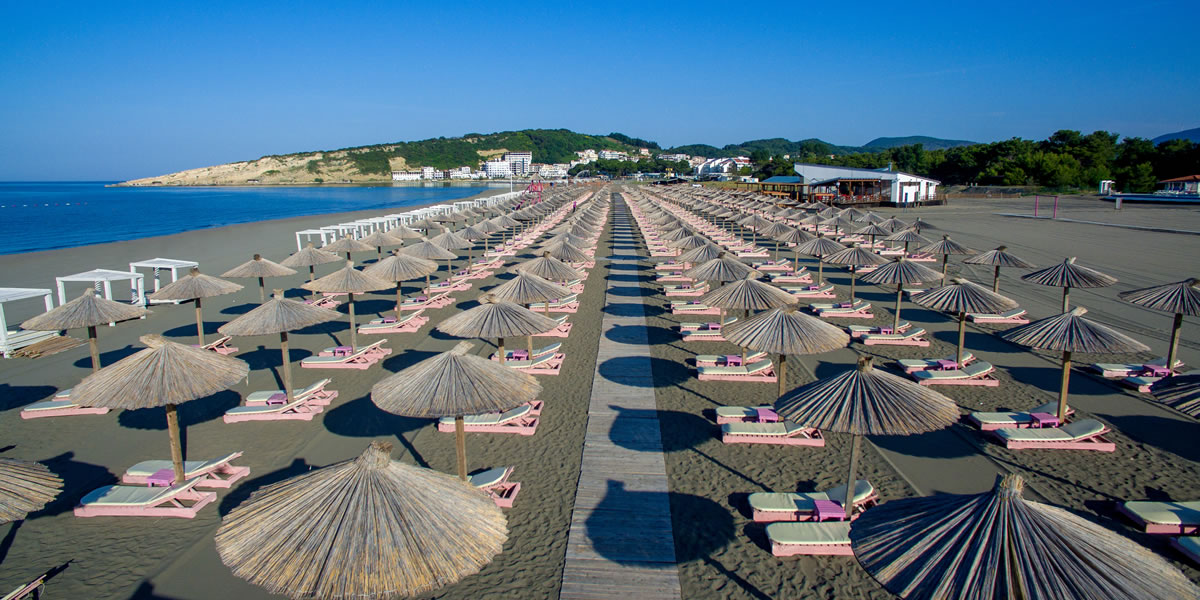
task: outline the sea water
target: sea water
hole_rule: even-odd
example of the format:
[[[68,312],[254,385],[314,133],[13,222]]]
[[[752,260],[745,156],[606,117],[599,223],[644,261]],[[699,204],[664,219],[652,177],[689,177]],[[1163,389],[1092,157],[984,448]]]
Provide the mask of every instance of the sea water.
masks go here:
[[[397,209],[434,203],[448,203],[478,194],[487,186],[393,186],[389,185],[286,187],[105,187],[109,182],[0,182],[0,254],[12,254],[142,238],[226,225],[308,215],[379,209]]]

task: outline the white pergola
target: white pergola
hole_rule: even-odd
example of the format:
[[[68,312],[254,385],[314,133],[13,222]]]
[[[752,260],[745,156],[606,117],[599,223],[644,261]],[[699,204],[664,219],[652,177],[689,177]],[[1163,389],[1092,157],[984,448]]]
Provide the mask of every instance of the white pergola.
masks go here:
[[[160,258],[154,258],[141,261],[129,263],[130,272],[136,274],[138,268],[153,269],[153,291],[157,292],[161,289],[160,270],[169,269],[172,283],[178,280],[178,269],[187,269],[198,267],[198,263],[194,261]],[[152,303],[165,303],[180,304],[179,300],[157,300],[147,299],[144,295],[144,289],[139,292],[138,287],[140,280],[131,281],[131,290],[138,294],[141,299],[141,304]]]
[[[311,242],[313,237],[319,237],[321,241],[320,245],[314,244],[318,247],[326,245],[328,242],[326,238],[331,233],[323,229],[307,229],[296,232],[297,251],[302,251],[304,242]],[[300,239],[303,235],[305,240]]]
[[[105,269],[96,269],[89,271],[60,277],[56,277],[58,300],[60,306],[66,303],[65,282],[85,282],[90,284],[98,290],[102,291],[105,298],[112,300],[112,281],[130,281],[133,290],[131,304],[143,306],[145,297],[144,286],[144,276],[139,273],[135,273]],[[109,323],[110,327],[116,323]]]
[[[0,288],[0,350],[5,358],[9,358],[12,352],[45,339],[60,335],[57,331],[8,330],[7,323],[3,308],[3,303],[40,297],[43,298],[46,312],[54,308],[51,289],[27,288]]]

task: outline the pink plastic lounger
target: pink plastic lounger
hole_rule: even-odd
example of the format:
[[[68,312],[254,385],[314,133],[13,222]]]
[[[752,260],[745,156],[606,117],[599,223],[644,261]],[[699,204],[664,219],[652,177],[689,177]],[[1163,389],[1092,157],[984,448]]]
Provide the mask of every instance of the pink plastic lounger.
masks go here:
[[[722,437],[722,442],[728,444],[742,443],[753,444],[807,446],[824,447],[825,441],[819,430],[788,422],[770,423],[744,423],[726,423],[721,425]]]
[[[760,406],[722,406],[715,409],[716,420],[717,424],[736,423],[773,423],[782,421],[771,405],[762,405]]]
[[[833,285],[828,283],[823,283],[819,285],[799,286],[782,286],[783,290],[795,296],[803,298],[833,298],[837,296]]]
[[[701,367],[711,367],[738,366],[741,364],[749,364],[756,363],[768,357],[768,353],[757,351],[746,355],[743,361],[741,355],[697,355],[695,359],[696,366]]]
[[[61,399],[57,398],[38,402],[27,405],[20,413],[21,419],[32,419],[50,417],[81,415],[95,415],[108,413],[110,409],[106,407],[83,407],[65,397]]]
[[[1001,323],[1026,324],[1030,322],[1026,316],[1027,310],[1018,308],[1006,312],[997,314],[977,313],[967,313],[968,320],[980,323]]]
[[[544,347],[533,350],[532,358],[539,358],[557,353],[563,344],[555,343]],[[506,350],[505,355],[506,362],[511,361],[527,360],[530,358],[528,350],[524,349],[516,349],[514,350]],[[493,353],[490,357],[492,361],[499,361],[499,353]]]
[[[565,338],[569,336],[573,324],[566,320],[570,317],[565,314],[555,319],[558,324],[554,329],[541,333],[533,334],[533,337],[548,337]]]
[[[426,294],[450,293],[470,290],[474,284],[466,281],[452,281],[448,282],[442,282],[436,283],[421,291]]]
[[[767,525],[766,532],[771,544],[771,551],[773,555],[781,557],[799,555],[830,555],[853,556],[850,540],[850,521],[827,521],[825,522],[802,522],[796,523],[780,522]]]
[[[815,309],[817,316],[824,318],[862,318],[869,319],[874,317],[873,313],[869,312],[872,305],[869,302],[857,301],[847,306],[837,306],[826,308]]]
[[[573,313],[577,312],[579,305],[577,295],[573,294],[571,295],[548,303],[534,303],[530,304],[530,309],[539,312],[543,311]]]
[[[695,285],[682,284],[678,286],[663,286],[664,294],[669,297],[697,297],[706,294],[709,290],[707,283]]]
[[[910,374],[919,384],[928,386],[933,385],[956,385],[994,387],[999,386],[999,381],[992,374],[995,369],[993,365],[984,361],[977,361],[960,369],[930,370],[918,371]]]
[[[508,481],[515,467],[510,467],[495,468],[471,475],[468,480],[472,485],[488,494],[499,508],[511,508],[521,487],[521,483]]]
[[[748,501],[755,522],[799,522],[817,520],[815,501],[831,501],[840,504],[845,501],[846,485],[841,485],[822,492],[792,493],[778,493],[762,492],[749,494]],[[879,495],[870,482],[865,480],[856,480],[855,485],[854,503],[855,514],[877,504]]]
[[[770,261],[755,262],[751,264],[754,269],[767,272],[774,271],[789,271],[791,268],[791,260],[784,258],[777,261]]]
[[[657,283],[671,283],[676,282],[687,283],[691,283],[695,282],[695,279],[684,275],[680,272],[673,272],[657,277],[653,280]]]
[[[449,296],[448,292],[444,292],[431,297],[425,296],[420,296],[413,298],[407,298],[401,303],[401,311],[413,310],[434,309],[442,308],[452,304],[456,301],[453,297]]]
[[[529,436],[535,433],[538,425],[542,402],[536,401],[527,403],[503,413],[491,413],[480,415],[469,415],[464,417],[464,432],[515,434]],[[437,424],[437,431],[449,433],[455,432],[455,419],[451,417],[440,418]]]
[[[722,334],[721,328],[707,328],[699,330],[680,331],[681,341],[686,342],[722,342],[726,341]]]
[[[326,293],[319,297],[305,301],[308,304],[324,308],[334,309],[342,303],[340,299],[344,294]]]
[[[723,323],[719,324],[715,322],[681,322],[678,329],[682,332],[693,331],[716,331],[721,329],[721,327],[730,325],[739,319],[736,317],[727,317]]]
[[[351,353],[342,353],[336,349],[328,349],[322,352],[332,352],[333,355],[321,355],[303,359],[300,364],[302,368],[344,368],[365,370],[381,360],[385,355],[390,354],[391,350],[380,346],[387,340],[380,340],[370,345],[363,347]]]
[[[1152,374],[1157,371],[1160,376],[1165,369],[1166,357],[1162,357],[1145,363],[1136,364],[1114,363],[1094,363],[1090,368],[1095,372],[1099,373],[1102,377],[1118,379],[1145,374]],[[1185,364],[1180,360],[1176,360],[1175,370],[1182,368]]]
[[[339,396],[337,390],[326,390],[327,385],[331,383],[331,379],[325,378],[317,381],[303,389],[293,389],[293,399],[307,399],[311,404],[328,405]],[[286,404],[287,397],[283,389],[277,390],[268,390],[252,392],[245,397],[245,405],[276,404]]]
[[[709,380],[728,381],[761,382],[777,382],[777,377],[773,368],[773,362],[769,360],[761,360],[744,366],[728,366],[698,367],[698,379],[705,381]]]
[[[970,352],[964,352],[962,365],[958,365],[957,361],[957,355],[951,355],[947,357],[938,359],[899,359],[897,362],[904,372],[910,374],[919,371],[952,369],[969,364],[976,359]]]
[[[983,431],[993,431],[999,429],[1041,427],[1046,415],[1056,415],[1058,406],[1057,402],[1051,402],[1026,411],[998,412],[974,412],[965,417],[968,421]],[[1074,409],[1068,407],[1068,416],[1074,413]],[[1035,413],[1044,419],[1034,418]]]
[[[238,351],[238,347],[232,347],[228,345],[232,338],[231,336],[223,336],[207,344],[202,345],[194,344],[193,347],[209,350],[216,352],[223,355],[229,355]]]
[[[766,258],[770,256],[770,254],[768,250],[764,248],[750,248],[750,249],[735,251],[736,256],[739,258]]]
[[[1200,501],[1170,502],[1140,501],[1129,501],[1121,504],[1118,508],[1119,512],[1148,533],[1153,534],[1193,534],[1200,531]]]
[[[702,303],[695,301],[673,301],[668,305],[673,315],[674,314],[711,315],[720,315],[721,309],[717,307],[710,307]]]
[[[520,370],[525,373],[532,375],[548,375],[553,376],[559,374],[563,363],[565,359],[565,353],[552,352],[538,356],[525,360],[511,360],[506,358],[504,364],[507,367]]]
[[[858,338],[868,334],[887,334],[904,333],[912,327],[911,323],[902,320],[896,328],[871,326],[851,325],[846,328],[852,338]]]
[[[224,423],[232,423],[252,421],[300,420],[311,421],[315,415],[324,411],[324,405],[313,401],[312,396],[308,397],[296,398],[292,403],[278,404],[259,404],[240,406],[229,409],[223,416]]]
[[[194,518],[201,508],[216,500],[216,492],[202,492],[194,489],[200,479],[193,479],[172,487],[155,487],[120,485],[112,485],[99,488],[84,496],[74,511],[76,517],[117,516],[169,517]]]
[[[1091,450],[1105,452],[1114,452],[1115,444],[1102,436],[1110,430],[1095,419],[1081,419],[1058,428],[1021,429],[1013,428],[995,430],[991,433],[1009,449]]]
[[[923,328],[917,328],[905,333],[887,334],[864,334],[860,338],[865,345],[899,345],[904,346],[927,347],[930,343],[928,339],[924,337],[926,330]]]
[[[801,272],[803,273],[783,273],[773,274],[770,279],[770,283],[778,285],[793,284],[811,284],[812,278],[810,274]]]
[[[415,312],[409,313],[398,319],[392,318],[376,319],[358,327],[358,334],[383,334],[415,332],[428,322],[429,318],[422,315],[424,308]]]
[[[205,461],[185,461],[183,464],[185,480],[198,479],[196,486],[200,488],[229,488],[234,483],[250,474],[250,467],[232,465],[231,463],[244,454],[239,451],[227,455],[221,458]],[[148,485],[154,474],[160,471],[173,469],[173,463],[169,460],[146,460],[138,463],[128,468],[122,478],[122,483]]]

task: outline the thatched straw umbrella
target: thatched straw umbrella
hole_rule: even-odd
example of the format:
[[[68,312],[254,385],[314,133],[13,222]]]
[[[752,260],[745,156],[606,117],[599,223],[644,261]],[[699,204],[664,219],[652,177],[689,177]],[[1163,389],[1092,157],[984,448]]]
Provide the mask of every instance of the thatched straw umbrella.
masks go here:
[[[379,279],[354,268],[352,261],[347,261],[344,268],[314,281],[304,284],[303,288],[311,291],[325,293],[348,293],[348,300],[351,343],[351,347],[357,350],[357,346],[354,298],[354,293],[362,293],[390,288],[394,282]]]
[[[778,354],[778,396],[783,396],[786,389],[786,359],[788,355],[818,354],[842,348],[849,344],[849,335],[841,329],[812,316],[800,312],[797,305],[791,304],[774,308],[724,328],[722,335],[726,340],[752,350]]]
[[[893,216],[877,224],[882,228],[894,232],[901,231],[909,228],[910,224]]]
[[[475,345],[471,342],[459,342],[452,350],[422,361],[376,383],[371,390],[372,401],[381,409],[392,414],[417,418],[455,417],[457,473],[464,482],[467,478],[464,423],[464,415],[504,412],[536,399],[542,389],[534,376],[506,367],[500,363],[467,353]]]
[[[899,326],[902,297],[905,284],[919,284],[930,281],[938,281],[943,278],[942,274],[921,264],[909,260],[902,256],[896,260],[877,269],[863,277],[864,282],[879,284],[897,284],[896,301],[894,313],[893,330]]]
[[[756,270],[734,257],[722,252],[715,258],[685,271],[684,275],[695,280],[725,282],[739,281],[748,278],[755,278],[761,275]]]
[[[550,281],[563,283],[584,278],[584,274],[562,261],[551,256],[549,252],[543,251],[542,256],[517,264],[509,270],[528,273]]]
[[[666,243],[670,247],[686,251],[711,243],[707,238],[697,235],[690,235],[677,240]]]
[[[845,502],[842,506],[848,519],[852,512],[858,458],[862,435],[910,435],[946,428],[960,419],[959,409],[952,400],[927,387],[873,368],[871,356],[860,356],[856,368],[830,378],[819,380],[796,389],[776,401],[775,409],[780,416],[801,425],[827,431],[853,434],[853,441]]]
[[[377,260],[382,260],[382,250],[384,246],[403,246],[403,239],[395,236],[389,231],[380,229],[361,239],[361,242],[377,248]]]
[[[444,229],[439,223],[429,218],[422,218],[424,219],[409,223],[408,227],[425,231],[427,233],[436,228],[440,228]]]
[[[823,266],[825,257],[844,250],[846,247],[838,243],[823,236],[823,234],[818,234],[816,238],[806,242],[802,243],[795,247],[795,252],[817,257],[819,261],[817,284],[823,283]]]
[[[157,335],[146,335],[138,339],[148,347],[90,375],[72,389],[71,400],[81,406],[114,408],[128,410],[165,406],[171,455],[176,483],[184,482],[183,459],[176,405],[206,397],[231,387],[247,376],[249,369],[244,361],[195,347],[168,341]]]
[[[966,313],[998,313],[1016,308],[1018,304],[1013,300],[990,291],[986,288],[962,278],[954,278],[950,284],[927,290],[912,297],[912,301],[919,305],[947,312],[958,313],[958,341],[956,361],[961,368],[964,351]]]
[[[998,293],[1000,268],[1004,267],[1028,269],[1036,266],[1008,252],[1006,246],[1000,246],[994,249],[963,260],[964,264],[989,265],[994,267],[994,278],[992,291]]]
[[[793,271],[797,270],[799,259],[799,245],[812,240],[816,237],[803,230],[797,228],[789,227],[787,230],[773,238],[777,243],[794,244],[793,249],[794,253],[793,262]]]
[[[0,458],[0,524],[23,520],[27,514],[41,509],[59,494],[63,486],[62,480],[45,466],[37,462],[8,458]]]
[[[232,336],[246,336],[279,334],[281,342],[283,386],[289,404],[294,400],[290,358],[288,344],[288,332],[321,323],[332,321],[341,317],[339,312],[293,300],[285,299],[281,290],[276,289],[271,300],[226,324],[219,328],[220,334]]]
[[[765,310],[794,303],[798,300],[795,296],[769,284],[752,279],[742,279],[727,284],[702,296],[699,301],[708,306],[714,306],[721,309],[721,324],[724,328],[725,309],[740,309],[744,310],[743,319],[749,318],[750,310]],[[743,344],[742,355],[744,360],[746,352]]]
[[[375,278],[396,283],[396,313],[399,318],[403,301],[402,288],[402,282],[426,276],[428,288],[428,277],[438,269],[438,265],[433,261],[420,258],[397,252],[390,255],[386,258],[364,268],[363,272]]]
[[[1184,281],[1134,290],[1120,293],[1118,297],[1126,302],[1163,312],[1174,313],[1173,325],[1167,358],[1166,368],[1173,372],[1176,358],[1179,338],[1184,316],[1196,316],[1200,314],[1200,280],[1192,278]]]
[[[93,373],[101,368],[97,335],[97,326],[141,317],[148,313],[145,308],[113,301],[96,295],[93,290],[89,289],[83,292],[79,298],[31,318],[22,323],[23,329],[41,331],[56,331],[87,327]]]
[[[1071,288],[1093,288],[1110,286],[1118,282],[1116,278],[1092,269],[1075,264],[1076,257],[1070,257],[1059,264],[1021,276],[1022,280],[1042,285],[1063,288],[1063,313],[1070,311],[1069,296]]]
[[[441,260],[446,260],[449,269],[449,262],[458,256],[456,254],[437,245],[432,243],[427,239],[422,239],[422,241],[412,245],[404,247],[399,250],[400,253],[432,261]],[[448,275],[449,278],[452,274],[452,270]],[[427,288],[429,281],[427,277]]]
[[[1157,554],[1100,525],[1055,506],[1023,499],[1024,480],[1018,474],[999,475],[992,491],[970,495],[939,494],[931,496],[893,500],[865,512],[851,527],[850,536],[855,555],[863,567],[890,592],[908,600],[967,598],[979,600],[1104,598],[1137,600],[1195,598],[1200,592],[1180,571]]]
[[[768,238],[774,241],[774,247],[773,260],[778,262],[781,242],[777,237],[789,233],[793,228],[779,222],[772,222],[771,224],[760,229],[761,233]]]
[[[375,248],[354,238],[349,236],[345,236],[329,244],[325,245],[322,249],[328,252],[337,253],[345,252],[346,256],[346,260],[351,260],[351,252],[367,252]]]
[[[851,279],[850,302],[854,302],[857,274],[857,268],[864,266],[877,266],[887,264],[889,260],[873,252],[858,246],[854,246],[837,252],[823,258],[824,261],[833,264],[848,266],[851,268]]]
[[[306,267],[310,270],[309,281],[315,280],[315,265],[324,264],[340,261],[340,257],[333,253],[320,249],[314,247],[312,243],[308,243],[303,249],[291,255],[279,263],[283,266],[290,267]]]
[[[403,225],[398,225],[390,229],[386,232],[394,238],[402,240],[409,240],[420,239],[424,237],[421,233]]]
[[[884,238],[884,241],[891,242],[900,242],[904,244],[904,252],[907,256],[910,243],[917,243],[923,245],[927,245],[932,242],[926,238],[922,236],[918,233],[910,229],[906,229],[893,234]]]
[[[295,270],[266,259],[262,258],[260,254],[254,254],[251,260],[223,273],[220,277],[239,278],[257,278],[260,285],[260,303],[265,302],[265,278],[293,275],[297,273]]]
[[[1034,348],[1062,351],[1062,375],[1057,416],[1061,422],[1065,422],[1067,410],[1067,401],[1072,352],[1081,352],[1107,354],[1119,354],[1149,351],[1148,346],[1110,328],[1082,317],[1088,311],[1082,307],[1076,307],[1072,311],[1037,321],[1005,332],[1002,337],[1011,342]]]
[[[456,259],[459,255],[452,251],[464,249],[472,249],[474,245],[471,241],[461,236],[454,232],[447,231],[429,239],[430,243],[451,252]],[[451,259],[447,259],[447,265],[448,271],[453,272]]]
[[[1151,385],[1151,392],[1158,401],[1195,418],[1200,418],[1200,370],[1195,370],[1161,379]]]
[[[500,300],[522,305],[529,310],[531,303],[546,302],[544,314],[548,317],[549,313],[549,301],[566,297],[571,293],[568,288],[551,282],[534,274],[522,271],[517,273],[516,277],[490,290],[490,294]],[[532,354],[533,350],[532,339],[532,334],[527,336],[527,350]]]
[[[552,257],[567,263],[585,263],[593,259],[580,248],[575,245],[565,241],[561,241],[548,244],[542,247],[542,251],[548,253]]]
[[[479,226],[470,225],[458,231],[457,235],[469,241],[470,245],[468,248],[468,261],[467,265],[469,268],[473,260],[473,254],[475,247],[475,242],[478,240],[488,238],[488,230]]]
[[[241,285],[203,274],[194,266],[187,275],[149,295],[149,299],[160,300],[194,300],[198,341],[200,345],[204,344],[202,312],[202,299],[232,293],[242,289]]]
[[[721,256],[724,252],[723,248],[718,245],[711,243],[683,252],[674,259],[684,264],[698,264],[707,262]]]
[[[476,573],[500,553],[507,538],[506,518],[491,499],[448,475],[391,460],[391,443],[373,442],[360,457],[315,470],[261,488],[224,518],[214,540],[221,560],[237,576],[274,593],[296,598],[314,598],[375,600],[423,595]]]
[[[460,337],[497,338],[498,356],[502,364],[505,360],[504,338],[546,332],[558,326],[556,321],[511,302],[505,302],[491,294],[485,294],[479,297],[480,305],[445,319],[436,328],[444,333]]]
[[[873,250],[875,247],[875,238],[878,236],[886,236],[891,235],[891,231],[876,224],[871,223],[852,232],[857,235],[864,235],[868,237],[870,246]]]
[[[975,254],[976,251],[951,240],[949,235],[943,235],[942,240],[936,242],[923,247],[919,248],[920,252],[931,254],[939,254],[943,255],[942,275],[945,276],[947,271],[949,255],[964,255]]]

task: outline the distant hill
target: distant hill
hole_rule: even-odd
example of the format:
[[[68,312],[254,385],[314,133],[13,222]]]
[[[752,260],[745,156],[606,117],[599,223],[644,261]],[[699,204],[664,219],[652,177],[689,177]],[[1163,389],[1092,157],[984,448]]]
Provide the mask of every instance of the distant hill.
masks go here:
[[[1184,139],[1196,143],[1200,143],[1200,127],[1162,135],[1155,138],[1151,141],[1156,145],[1167,141],[1178,139]]]
[[[882,137],[874,139],[862,147],[864,151],[880,151],[896,147],[918,144],[922,144],[925,150],[932,150],[945,149],[963,146],[974,145],[978,142],[963,140],[953,140],[937,138],[926,136],[907,136],[905,137]]]

